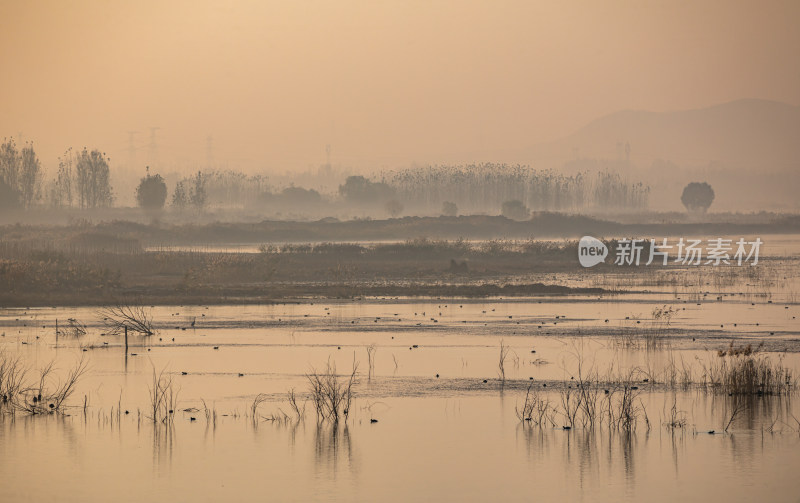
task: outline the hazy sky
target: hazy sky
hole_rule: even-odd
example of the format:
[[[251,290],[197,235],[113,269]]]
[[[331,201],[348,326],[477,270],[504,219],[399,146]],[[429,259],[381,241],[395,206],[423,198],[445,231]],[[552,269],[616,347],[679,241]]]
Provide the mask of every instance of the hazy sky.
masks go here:
[[[161,162],[186,167],[206,163],[207,137],[212,136],[214,159],[245,169],[286,171],[324,162],[326,144],[332,144],[332,162],[360,168],[394,166],[411,162],[444,162],[489,158],[500,152],[559,138],[598,116],[621,109],[671,110],[700,107],[746,97],[772,99],[800,105],[800,2],[730,1],[446,1],[241,1],[237,2],[163,1],[0,1],[0,136],[12,135],[34,140],[45,165],[51,169],[57,155],[67,147],[96,146],[108,152],[117,165],[128,161],[128,131],[136,131],[137,162],[147,162],[150,126],[156,127]]]

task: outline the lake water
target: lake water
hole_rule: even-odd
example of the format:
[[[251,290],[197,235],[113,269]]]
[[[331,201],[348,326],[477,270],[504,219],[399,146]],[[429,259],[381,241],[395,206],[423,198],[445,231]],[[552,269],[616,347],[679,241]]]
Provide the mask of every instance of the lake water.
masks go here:
[[[739,401],[699,385],[668,385],[664,368],[687,368],[697,383],[731,343],[761,347],[761,355],[795,372],[800,370],[799,306],[782,291],[768,297],[714,294],[688,299],[685,293],[665,292],[610,296],[440,301],[400,299],[243,306],[173,306],[152,308],[156,336],[130,335],[127,356],[121,335],[106,335],[98,308],[7,309],[0,311],[0,352],[20,359],[30,368],[28,379],[38,385],[38,370],[55,360],[52,387],[83,357],[89,368],[69,399],[64,414],[31,415],[4,407],[0,422],[0,501],[42,500],[73,501],[253,501],[488,501],[553,500],[576,501],[797,501],[800,490],[800,407],[794,394],[750,397],[728,426]],[[600,376],[627,375],[636,381],[637,422],[631,429],[573,423],[558,412],[543,426],[517,417],[529,385],[556,407],[579,378],[595,372]],[[329,361],[342,375],[359,365],[348,420],[318,422],[310,402],[301,421],[296,419],[285,395],[292,388],[304,402],[309,388],[306,374],[325,368]],[[152,423],[147,408],[154,369],[172,378],[178,398],[172,421]],[[70,317],[86,323],[86,335],[55,337],[56,319],[62,328]],[[670,322],[653,320],[653,308],[672,307]],[[667,427],[673,404],[685,421],[679,428]],[[500,345],[508,347],[503,380],[499,365]],[[251,405],[259,393],[264,400],[253,415]],[[652,346],[643,343],[648,333],[658,338]],[[367,349],[372,344],[375,352],[371,369]]]

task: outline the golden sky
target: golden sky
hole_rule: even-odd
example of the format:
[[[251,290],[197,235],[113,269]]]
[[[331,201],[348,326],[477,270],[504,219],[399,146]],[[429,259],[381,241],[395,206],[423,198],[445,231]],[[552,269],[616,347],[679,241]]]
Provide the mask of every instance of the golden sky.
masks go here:
[[[34,140],[44,164],[51,170],[57,155],[68,147],[100,147],[119,165],[128,162],[129,131],[134,131],[137,164],[147,162],[150,127],[157,127],[159,163],[184,168],[206,163],[208,136],[213,137],[213,157],[236,169],[285,172],[323,163],[326,143],[332,146],[332,162],[359,168],[393,167],[411,162],[454,162],[502,157],[502,152],[560,138],[599,116],[622,109],[672,110],[702,107],[742,98],[764,98],[800,105],[800,2],[708,0],[678,1],[329,1],[0,1],[0,137],[21,134],[24,140]]]

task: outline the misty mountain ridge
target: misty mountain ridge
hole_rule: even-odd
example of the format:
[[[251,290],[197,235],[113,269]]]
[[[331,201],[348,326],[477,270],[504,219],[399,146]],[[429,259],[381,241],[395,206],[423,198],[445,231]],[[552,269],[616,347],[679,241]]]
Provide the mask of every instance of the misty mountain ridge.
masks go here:
[[[525,155],[535,165],[554,160],[597,159],[626,160],[626,144],[630,144],[630,162],[641,168],[647,168],[657,159],[670,161],[682,167],[720,165],[725,168],[779,171],[800,167],[800,107],[780,102],[758,99],[742,99],[699,109],[665,112],[624,110],[598,118],[571,135],[551,143],[538,145],[528,150]]]

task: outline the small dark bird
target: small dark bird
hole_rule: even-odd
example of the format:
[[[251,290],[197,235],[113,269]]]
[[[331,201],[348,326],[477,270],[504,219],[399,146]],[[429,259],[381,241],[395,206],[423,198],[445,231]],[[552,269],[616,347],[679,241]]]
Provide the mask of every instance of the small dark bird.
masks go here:
[[[219,348],[219,346],[214,346],[213,348],[214,350],[218,350]]]
[[[370,419],[370,422],[372,423],[376,423],[379,421],[376,419]]]

